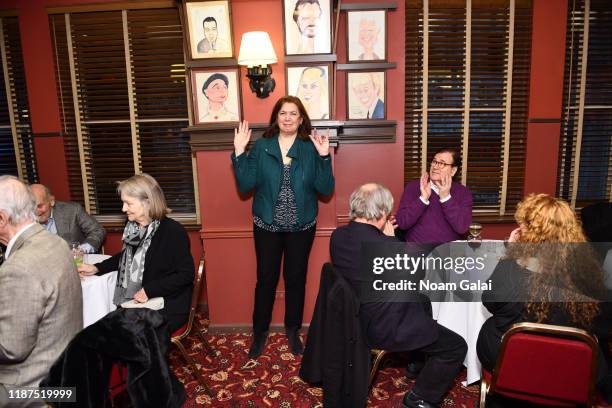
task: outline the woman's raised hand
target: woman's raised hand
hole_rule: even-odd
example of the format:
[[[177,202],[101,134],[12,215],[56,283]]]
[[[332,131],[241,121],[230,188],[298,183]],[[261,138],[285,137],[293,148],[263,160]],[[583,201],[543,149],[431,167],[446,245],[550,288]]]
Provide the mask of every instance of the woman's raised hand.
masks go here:
[[[235,156],[239,156],[244,152],[249,141],[251,136],[251,131],[248,126],[248,121],[243,120],[235,130],[234,144],[235,152]]]
[[[313,128],[312,132],[309,136],[314,145],[315,149],[316,149],[320,156],[327,156],[329,153],[329,129],[327,129],[326,135],[319,135],[316,129]]]

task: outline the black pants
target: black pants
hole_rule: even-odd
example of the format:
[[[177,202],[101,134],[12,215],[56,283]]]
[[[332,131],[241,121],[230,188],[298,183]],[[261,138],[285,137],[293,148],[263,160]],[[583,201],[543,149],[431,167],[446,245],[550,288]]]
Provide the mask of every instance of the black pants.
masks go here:
[[[256,334],[268,331],[280,273],[281,258],[284,254],[283,273],[285,285],[285,316],[284,323],[286,329],[300,329],[302,325],[306,277],[309,255],[315,235],[316,225],[304,231],[294,232],[270,232],[254,225],[254,236],[257,264],[257,279],[253,317],[253,329]]]
[[[417,350],[424,353],[426,357],[425,365],[417,377],[413,391],[425,400],[432,403],[439,403],[442,399],[444,395],[451,387],[456,376],[459,372],[463,364],[464,359],[467,352],[467,345],[461,336],[443,326],[437,324],[439,335],[437,340],[433,343]]]

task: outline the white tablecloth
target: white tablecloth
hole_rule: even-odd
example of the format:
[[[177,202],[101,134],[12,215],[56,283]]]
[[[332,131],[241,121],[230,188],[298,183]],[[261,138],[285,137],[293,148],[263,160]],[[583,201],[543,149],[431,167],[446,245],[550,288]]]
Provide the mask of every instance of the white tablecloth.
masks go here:
[[[468,349],[464,364],[467,369],[466,386],[481,379],[481,365],[477,355],[476,346],[478,335],[483,324],[491,315],[480,301],[464,302],[456,302],[452,301],[440,302],[432,302],[433,317],[440,324],[462,336],[467,343]],[[489,274],[493,271],[503,253],[503,241],[483,240],[482,246],[475,248],[464,245],[455,245],[451,242],[451,251],[453,256],[482,256],[486,254],[484,263]],[[464,274],[450,277],[448,281],[469,278],[469,271]],[[457,254],[458,249],[466,254]]]
[[[112,301],[118,272],[114,271],[100,276],[95,275],[86,277],[81,280],[83,299],[83,318],[84,328],[94,323],[116,308]],[[85,263],[94,264],[110,257],[107,255],[93,254],[85,255]]]

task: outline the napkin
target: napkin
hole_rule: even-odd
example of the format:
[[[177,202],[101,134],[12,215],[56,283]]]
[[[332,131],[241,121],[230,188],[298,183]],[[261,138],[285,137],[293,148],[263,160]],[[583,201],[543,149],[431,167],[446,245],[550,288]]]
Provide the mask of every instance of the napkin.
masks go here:
[[[123,303],[121,305],[122,308],[148,308],[154,310],[159,310],[164,308],[164,297],[156,297],[154,298],[150,298],[147,302],[141,303],[135,300],[131,300]]]

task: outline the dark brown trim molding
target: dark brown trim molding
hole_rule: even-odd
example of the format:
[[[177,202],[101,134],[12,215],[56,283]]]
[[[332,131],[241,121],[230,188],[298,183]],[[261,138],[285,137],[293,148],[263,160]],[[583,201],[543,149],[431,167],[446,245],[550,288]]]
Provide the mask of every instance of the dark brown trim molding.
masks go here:
[[[390,120],[352,120],[343,122],[342,132],[339,136],[339,140],[341,144],[347,143],[352,144],[377,143],[394,143],[396,139],[396,121]]]
[[[396,62],[369,62],[371,63],[363,62],[359,63],[355,63],[337,64],[337,70],[343,71],[348,70],[369,70],[390,69],[396,69]]]
[[[202,231],[200,235],[203,240],[220,239],[253,239],[253,231],[251,227],[247,228],[221,229],[206,229]],[[332,233],[335,229],[335,227],[317,227],[315,234],[316,237],[330,237]]]
[[[48,132],[34,133],[31,135],[35,138],[42,138],[59,137],[63,137],[64,135],[64,133],[60,131],[58,132]]]
[[[512,224],[516,222],[512,214],[503,216],[491,214],[483,214],[473,213],[472,216],[473,220],[485,224],[500,224]]]
[[[343,143],[395,143],[397,121],[385,120],[366,120],[336,121],[330,120],[328,121],[312,121],[313,126],[318,130],[324,132],[329,128],[330,144],[334,148]],[[191,135],[190,144],[193,151],[215,151],[232,150],[235,125],[221,124],[209,124],[201,126],[192,126],[182,130]],[[251,144],[261,137],[268,125],[263,123],[250,124],[252,131]]]
[[[188,68],[193,68],[222,67],[232,67],[236,68],[239,67],[238,63],[236,58],[212,58],[214,59],[193,60],[189,60],[185,61],[185,66]]]
[[[397,2],[391,2],[389,3],[347,3],[341,4],[340,10],[344,11],[351,10],[370,10],[391,9],[389,10],[397,9]]]
[[[301,63],[322,62],[334,62],[338,60],[336,54],[316,54],[314,55],[298,55],[284,56],[284,63]]]
[[[559,118],[530,118],[528,121],[528,123],[561,123],[561,119]]]
[[[127,1],[115,1],[104,3],[95,3],[75,5],[49,6],[45,7],[48,14],[80,13],[81,12],[114,11],[119,10],[163,8],[171,8],[176,7],[176,3],[172,0],[129,0]]]
[[[183,131],[191,134],[190,143],[193,152],[194,151],[233,150],[234,129],[237,125],[219,124],[208,124],[204,126],[194,126],[183,129]],[[337,135],[339,126],[343,122],[330,121],[313,121],[312,124],[317,130],[325,132],[329,128],[330,144],[334,148],[338,143]],[[252,131],[251,144],[261,137],[264,131],[268,128],[268,124],[262,123],[256,123],[254,124],[249,124]]]

